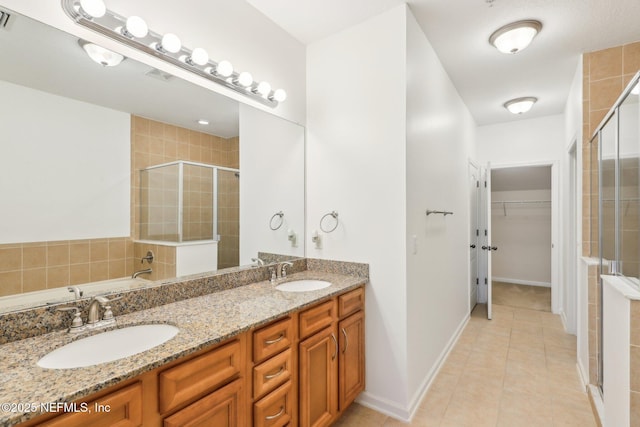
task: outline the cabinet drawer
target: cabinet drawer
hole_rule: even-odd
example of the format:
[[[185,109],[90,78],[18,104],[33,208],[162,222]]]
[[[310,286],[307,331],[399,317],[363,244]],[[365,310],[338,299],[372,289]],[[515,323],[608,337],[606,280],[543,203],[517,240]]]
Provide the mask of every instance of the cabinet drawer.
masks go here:
[[[141,383],[136,383],[109,394],[87,404],[88,412],[74,412],[59,416],[40,425],[50,427],[67,427],[104,426],[133,427],[142,426],[142,387]],[[79,403],[77,407],[78,411],[83,410]],[[101,412],[99,408],[104,408]]]
[[[291,392],[292,388],[291,381],[289,381],[254,404],[254,427],[263,427],[261,426],[278,427],[283,426],[290,422],[292,417],[294,400]]]
[[[339,317],[342,318],[348,315],[364,308],[364,288],[359,288],[339,296],[338,299],[338,307]]]
[[[211,390],[239,373],[241,364],[240,345],[239,341],[235,341],[169,369],[159,374],[159,407],[161,414],[169,411]]]
[[[291,377],[292,367],[292,351],[289,349],[271,358],[259,365],[253,368],[253,397],[256,398],[272,390],[286,381]]]
[[[299,322],[300,340],[332,324],[336,317],[336,305],[334,300],[331,300],[306,310],[299,315]]]
[[[293,324],[291,318],[287,318],[253,332],[253,360],[257,363],[262,361],[276,354],[289,347],[293,341]]]
[[[200,426],[233,427],[238,427],[242,425],[240,421],[240,402],[242,380],[238,379],[177,412],[164,420],[164,427],[183,427],[187,426],[192,427]]]

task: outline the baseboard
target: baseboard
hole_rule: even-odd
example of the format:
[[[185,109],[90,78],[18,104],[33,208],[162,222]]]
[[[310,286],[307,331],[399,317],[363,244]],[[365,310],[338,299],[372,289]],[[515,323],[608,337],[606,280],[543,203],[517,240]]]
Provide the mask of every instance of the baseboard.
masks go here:
[[[583,386],[584,390],[586,390],[589,385],[589,379],[588,372],[583,365],[580,359],[581,358],[577,358],[577,367],[579,375],[580,380]]]
[[[404,422],[409,422],[411,414],[409,410],[396,402],[380,397],[364,391],[359,396],[356,400],[356,402],[366,407],[391,417]]]
[[[523,285],[533,286],[546,287],[551,287],[551,283],[547,282],[532,281],[526,280],[507,278],[493,276],[491,281],[496,281],[516,284]]]
[[[468,322],[471,316],[467,315],[461,322],[441,353],[436,363],[429,372],[423,381],[411,400],[408,408],[387,399],[376,396],[366,391],[361,394],[355,401],[364,406],[403,422],[410,422],[437,375],[449,354],[454,347]]]

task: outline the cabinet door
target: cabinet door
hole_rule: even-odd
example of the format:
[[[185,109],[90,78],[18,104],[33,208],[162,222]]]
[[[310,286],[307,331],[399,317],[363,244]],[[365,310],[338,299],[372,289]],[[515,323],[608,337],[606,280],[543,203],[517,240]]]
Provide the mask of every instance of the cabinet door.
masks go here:
[[[138,382],[107,395],[94,401],[88,403],[86,407],[80,405],[79,403],[77,407],[78,411],[59,416],[51,420],[39,425],[50,427],[100,427],[104,426],[117,427],[135,427],[142,426],[142,385]]]
[[[365,359],[364,336],[364,313],[360,311],[339,322],[340,349],[339,362],[339,390],[340,410],[342,411],[353,402],[360,392],[364,390],[365,384]]]
[[[337,411],[337,380],[338,346],[334,325],[326,328],[300,343],[299,350],[299,375],[300,423],[301,427],[309,427],[328,426],[335,418]]]
[[[242,383],[240,378],[212,393],[170,416],[164,420],[164,427],[243,427],[240,417],[241,411],[241,403]]]

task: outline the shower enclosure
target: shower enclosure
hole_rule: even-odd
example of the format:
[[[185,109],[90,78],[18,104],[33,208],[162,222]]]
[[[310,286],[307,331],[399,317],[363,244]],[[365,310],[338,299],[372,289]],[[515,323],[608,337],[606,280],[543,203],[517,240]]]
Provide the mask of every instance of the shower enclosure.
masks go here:
[[[590,160],[593,167],[590,181],[591,191],[591,241],[596,242],[590,255],[600,257],[600,274],[620,276],[638,289],[640,274],[640,112],[639,104],[640,86],[640,71],[633,78],[595,132],[590,144]],[[596,318],[597,322],[596,339],[598,373],[597,377],[598,385],[602,389],[603,379],[602,316],[603,289],[602,279],[598,276],[596,296]]]
[[[140,237],[143,240],[179,243],[202,241],[218,241],[218,268],[237,266],[239,261],[239,170],[230,168],[185,161],[177,161],[148,167],[140,172]]]

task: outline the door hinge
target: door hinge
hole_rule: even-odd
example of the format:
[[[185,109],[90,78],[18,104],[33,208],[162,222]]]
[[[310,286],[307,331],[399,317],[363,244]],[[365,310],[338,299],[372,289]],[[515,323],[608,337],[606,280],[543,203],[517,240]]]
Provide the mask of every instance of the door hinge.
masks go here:
[[[476,278],[476,285],[480,284],[479,283],[479,278]]]
[[[487,279],[485,276],[484,280],[484,284],[487,285],[488,284]]]
[[[487,188],[487,181],[484,181],[484,187]]]
[[[480,186],[479,181],[476,181],[476,183],[477,185],[475,186],[479,188]]]
[[[488,234],[486,228],[484,231],[484,235],[487,236]]]
[[[479,236],[479,229],[476,229],[476,236]]]

